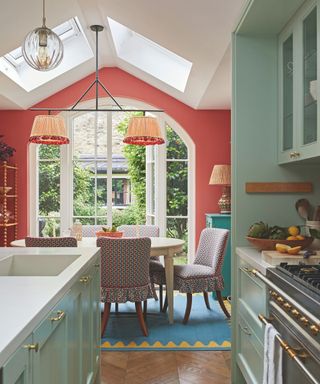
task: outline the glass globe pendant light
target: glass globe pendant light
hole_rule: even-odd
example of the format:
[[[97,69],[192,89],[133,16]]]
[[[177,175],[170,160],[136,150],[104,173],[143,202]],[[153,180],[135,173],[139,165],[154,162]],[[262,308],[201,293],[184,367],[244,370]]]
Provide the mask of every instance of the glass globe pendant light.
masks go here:
[[[39,27],[31,31],[26,37],[22,45],[22,54],[28,65],[37,70],[42,71],[48,71],[53,69],[59,65],[63,57],[63,44],[58,35],[48,28],[46,27],[45,6],[45,0],[43,0],[43,10],[42,27]]]

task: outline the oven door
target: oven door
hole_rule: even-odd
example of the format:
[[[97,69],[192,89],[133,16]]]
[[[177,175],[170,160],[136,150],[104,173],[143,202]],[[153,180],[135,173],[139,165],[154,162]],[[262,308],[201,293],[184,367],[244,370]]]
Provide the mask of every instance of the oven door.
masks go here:
[[[274,302],[270,300],[269,305],[269,315],[273,325],[279,333],[282,340],[288,344],[292,349],[296,351],[297,355],[302,363],[301,368],[299,365],[284,349],[283,353],[283,384],[295,383],[304,384],[311,384],[320,383],[320,348],[319,343],[308,334],[297,322],[287,315],[285,311]]]

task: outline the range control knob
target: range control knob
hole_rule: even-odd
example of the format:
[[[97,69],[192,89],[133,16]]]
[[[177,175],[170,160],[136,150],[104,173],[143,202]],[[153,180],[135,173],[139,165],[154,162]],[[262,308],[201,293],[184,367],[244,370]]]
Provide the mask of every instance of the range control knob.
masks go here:
[[[292,309],[291,312],[292,315],[296,317],[299,317],[300,316],[300,312],[298,310],[294,309]]]
[[[303,323],[304,326],[308,326],[309,325],[309,321],[306,317],[302,316],[303,317],[299,317],[301,318],[299,319],[301,323]]]
[[[283,305],[283,307],[286,311],[290,311],[292,307],[292,305],[287,302],[286,301]]]
[[[278,296],[277,299],[276,299],[279,304],[283,304],[284,303],[284,299],[280,296]]]
[[[313,334],[317,335],[320,331],[320,329],[315,325],[311,325],[310,327],[310,331],[311,330]]]

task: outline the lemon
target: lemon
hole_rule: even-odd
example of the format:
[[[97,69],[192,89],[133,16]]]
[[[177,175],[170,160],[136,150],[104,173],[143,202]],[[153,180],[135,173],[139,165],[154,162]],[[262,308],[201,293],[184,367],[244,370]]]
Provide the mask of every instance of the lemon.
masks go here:
[[[305,238],[305,237],[301,235],[297,235],[296,238],[298,240],[304,240]]]
[[[287,229],[288,233],[292,236],[296,236],[299,235],[300,231],[299,227],[295,226],[292,226],[288,227],[288,231]]]
[[[288,235],[287,240],[298,240],[296,236],[289,236]]]
[[[294,255],[298,254],[301,249],[301,246],[297,246],[295,247],[291,247],[287,250],[288,254]]]
[[[287,253],[288,249],[292,248],[291,247],[287,245],[279,243],[278,242],[275,246],[276,250],[281,253]]]

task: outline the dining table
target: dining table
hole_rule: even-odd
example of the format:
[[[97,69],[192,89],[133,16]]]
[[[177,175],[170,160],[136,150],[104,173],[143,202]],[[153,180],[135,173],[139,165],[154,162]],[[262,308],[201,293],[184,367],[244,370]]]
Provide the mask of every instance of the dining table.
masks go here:
[[[150,257],[155,256],[163,256],[164,260],[165,271],[166,279],[166,292],[168,303],[168,319],[170,324],[174,324],[174,297],[173,293],[174,283],[174,257],[182,252],[185,241],[180,239],[164,237],[150,237],[151,241],[151,248]],[[96,243],[97,237],[82,237],[82,239],[77,242],[78,247],[95,247]],[[20,240],[15,240],[10,243],[12,247],[25,247],[25,239],[18,239]]]

